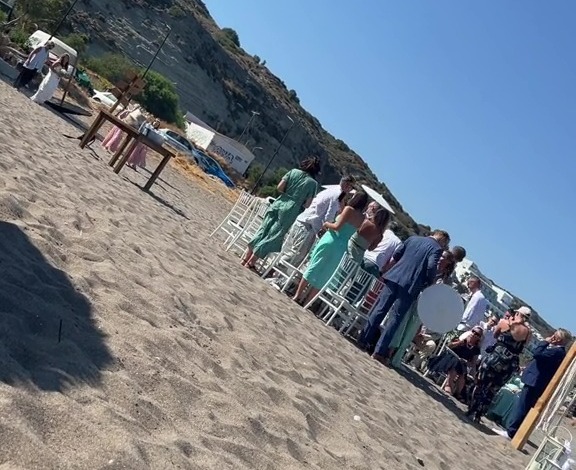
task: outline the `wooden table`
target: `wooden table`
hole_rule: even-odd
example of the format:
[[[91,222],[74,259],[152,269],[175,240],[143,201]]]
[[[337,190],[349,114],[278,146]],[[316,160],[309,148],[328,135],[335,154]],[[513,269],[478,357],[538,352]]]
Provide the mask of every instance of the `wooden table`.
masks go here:
[[[143,189],[148,192],[171,158],[176,156],[175,152],[153,141],[140,133],[133,127],[107,111],[101,110],[92,125],[84,135],[80,143],[80,147],[83,148],[92,140],[105,121],[109,122],[113,125],[121,129],[126,135],[121,145],[111,158],[108,164],[114,167],[114,171],[117,175],[126,163],[131,153],[135,148],[138,143],[142,143],[152,150],[163,156],[162,160],[145,185]]]
[[[109,112],[104,110],[101,110],[91,126],[80,141],[80,147],[83,148],[93,139],[106,120],[113,125],[121,129],[126,135],[117,151],[114,154],[110,160],[108,165],[113,166],[124,151],[132,139],[134,139],[138,134],[138,130],[123,121]]]
[[[140,143],[147,146],[147,147],[163,156],[162,160],[158,166],[154,171],[146,183],[143,189],[148,192],[152,186],[170,160],[172,158],[176,157],[176,153],[172,150],[150,139],[142,134],[138,133],[134,138],[129,139],[133,141],[131,144],[122,156],[114,168],[114,172],[118,174],[127,162],[131,153],[136,147]],[[111,159],[110,166],[114,164]]]

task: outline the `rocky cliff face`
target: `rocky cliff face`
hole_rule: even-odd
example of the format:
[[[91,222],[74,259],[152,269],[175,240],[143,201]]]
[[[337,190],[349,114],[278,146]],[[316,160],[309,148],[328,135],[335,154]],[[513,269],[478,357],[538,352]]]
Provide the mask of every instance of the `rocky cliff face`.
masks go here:
[[[290,125],[289,116],[296,122],[272,166],[291,168],[304,156],[314,154],[321,156],[324,162],[323,181],[332,183],[338,180],[340,174],[351,173],[358,176],[366,183],[380,190],[388,199],[397,213],[400,235],[425,232],[428,227],[420,226],[404,211],[399,203],[377,179],[366,163],[343,142],[335,138],[323,129],[319,121],[300,106],[294,92],[290,92],[279,78],[275,76],[255,58],[225,39],[202,2],[198,0],[80,0],[70,18],[73,30],[87,34],[90,38],[88,53],[94,55],[106,52],[120,52],[144,66],[148,64],[167,31],[166,25],[171,25],[172,32],[153,68],[175,83],[179,94],[183,111],[190,111],[221,132],[233,138],[240,136],[254,109],[260,113],[241,140],[248,141],[248,147],[261,147],[265,150],[255,152],[259,163],[265,163],[279,143]]]

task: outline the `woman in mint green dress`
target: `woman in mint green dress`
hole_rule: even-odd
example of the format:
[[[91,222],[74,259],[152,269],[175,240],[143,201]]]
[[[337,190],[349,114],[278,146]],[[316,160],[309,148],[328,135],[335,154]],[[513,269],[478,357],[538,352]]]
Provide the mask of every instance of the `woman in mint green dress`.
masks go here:
[[[310,287],[307,298],[303,303],[305,304],[315,296],[322,287],[326,284],[337,268],[343,256],[347,251],[349,239],[361,226],[365,220],[364,211],[368,203],[368,196],[365,192],[361,191],[354,194],[337,218],[335,223],[325,222],[324,227],[327,231],[318,242],[311,254],[308,266],[299,284],[293,300],[300,303],[303,299],[303,295],[307,288]]]
[[[280,252],[284,238],[287,233],[301,211],[309,205],[316,194],[318,185],[314,178],[320,171],[320,161],[318,157],[312,157],[301,162],[300,168],[291,170],[284,175],[277,188],[281,194],[271,205],[264,217],[261,227],[249,244],[248,249],[242,261],[243,265],[254,270],[257,261],[271,253]]]

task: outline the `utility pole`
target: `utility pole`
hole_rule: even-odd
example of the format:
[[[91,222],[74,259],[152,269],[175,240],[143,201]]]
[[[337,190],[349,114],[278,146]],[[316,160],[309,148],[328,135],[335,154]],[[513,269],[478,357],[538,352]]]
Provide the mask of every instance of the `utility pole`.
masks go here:
[[[287,116],[291,123],[290,127],[288,128],[278,146],[270,159],[266,165],[257,181],[252,189],[251,194],[255,194],[257,189],[263,178],[265,174],[276,157],[288,135],[293,127],[295,123],[291,117]]]
[[[237,140],[237,141],[241,143],[242,138],[249,128],[252,122],[255,118],[255,116],[257,116],[261,114],[255,111],[251,111],[252,115],[249,119],[246,125],[241,134]]]

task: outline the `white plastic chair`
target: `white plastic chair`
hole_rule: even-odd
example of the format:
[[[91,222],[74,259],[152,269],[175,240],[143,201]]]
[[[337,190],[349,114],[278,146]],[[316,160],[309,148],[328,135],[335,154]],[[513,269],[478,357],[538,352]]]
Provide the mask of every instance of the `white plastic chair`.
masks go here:
[[[325,321],[327,326],[330,326],[338,318],[345,319],[340,329],[342,332],[344,325],[348,324],[352,315],[355,316],[356,307],[363,298],[374,277],[369,273],[358,267],[353,277],[350,280],[343,300],[339,302],[338,308],[323,318]]]
[[[238,233],[244,229],[249,220],[257,198],[251,194],[245,191],[242,191],[233,207],[227,215],[218,226],[210,235],[212,238],[218,231],[222,230],[226,235],[225,244],[229,243]]]
[[[311,299],[304,307],[307,309],[318,300],[323,303],[330,313],[330,310],[337,311],[346,301],[346,296],[351,287],[351,280],[359,268],[359,263],[355,261],[345,252],[338,266],[328,281],[315,297]],[[325,318],[329,315],[327,314],[322,317]]]
[[[294,251],[288,248],[278,253],[271,259],[262,275],[263,278],[270,278],[270,274],[273,273],[275,280],[283,279],[281,288],[281,292],[285,292],[299,276],[302,276],[309,261],[310,255],[314,249],[314,247],[317,242],[317,239],[302,261],[297,265],[292,264],[289,260],[292,256],[296,254]],[[278,280],[274,283],[279,286]]]
[[[353,328],[357,326],[359,321],[362,320],[363,322],[367,321],[373,309],[377,302],[384,285],[384,281],[378,278],[372,277],[370,284],[363,298],[357,304],[350,316],[348,322],[343,324],[340,330],[345,336],[349,336]]]
[[[246,226],[241,229],[229,242],[226,247],[226,251],[237,249],[241,254],[245,253],[248,247],[248,243],[253,239],[262,224],[264,216],[268,210],[269,204],[267,200],[257,199],[254,204],[251,216],[250,216]]]

